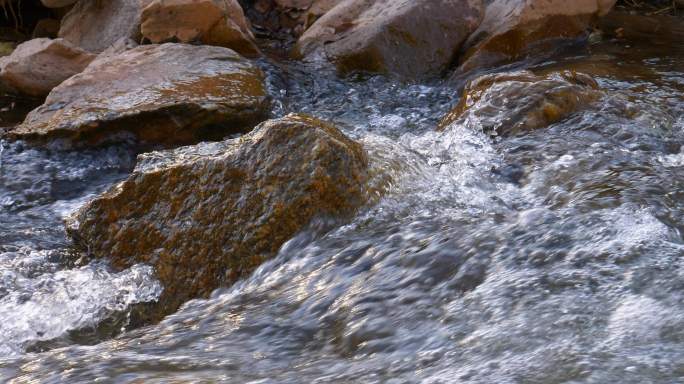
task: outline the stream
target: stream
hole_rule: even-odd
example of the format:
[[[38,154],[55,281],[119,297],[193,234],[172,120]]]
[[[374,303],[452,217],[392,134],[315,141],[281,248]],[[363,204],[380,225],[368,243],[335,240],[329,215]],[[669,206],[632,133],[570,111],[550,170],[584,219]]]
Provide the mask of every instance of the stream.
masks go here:
[[[592,106],[546,128],[509,137],[490,137],[475,118],[436,131],[438,122],[458,100],[460,93],[452,82],[405,84],[375,75],[339,79],[334,73],[296,63],[262,60],[275,105],[274,117],[299,111],[335,122],[351,137],[363,143],[370,156],[372,174],[388,189],[375,203],[334,228],[314,225],[285,244],[277,256],[234,286],[216,291],[209,299],[193,300],[158,324],[129,328],[129,312],[136,304],[155,300],[162,289],[149,266],[139,265],[116,273],[105,262],[86,260],[69,245],[61,221],[90,198],[125,178],[135,165],[136,149],[124,145],[74,152],[53,148],[37,149],[18,142],[0,142],[0,381],[12,383],[507,383],[684,383],[684,46],[603,41],[545,61],[518,64],[539,73],[568,68],[593,75],[606,95]]]

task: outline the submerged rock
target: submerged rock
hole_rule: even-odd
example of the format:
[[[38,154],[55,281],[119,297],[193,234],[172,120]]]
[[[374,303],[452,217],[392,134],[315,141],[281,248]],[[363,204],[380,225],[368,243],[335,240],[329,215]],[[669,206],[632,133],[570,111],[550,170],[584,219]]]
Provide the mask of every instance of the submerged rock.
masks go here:
[[[161,313],[168,314],[189,298],[205,296],[220,286],[225,286],[248,274],[267,259],[275,255],[281,245],[306,226],[314,217],[348,215],[365,202],[367,157],[361,145],[350,140],[331,124],[303,115],[290,115],[284,118],[264,122],[249,134],[237,139],[141,155],[136,169],[127,180],[85,205],[67,222],[68,232],[76,243],[97,257],[110,259],[115,268],[126,268],[141,262],[154,266],[157,276],[165,287],[160,301]]]
[[[463,72],[520,59],[530,54],[555,50],[560,42],[570,40],[586,35],[590,25],[598,17],[607,14],[614,4],[615,0],[489,0],[486,7],[484,19],[478,28],[468,39],[465,45],[467,51],[462,59],[461,71]]]
[[[248,131],[267,116],[269,104],[261,70],[228,48],[179,44],[140,46],[117,55],[97,59],[82,73],[70,78],[52,91],[43,105],[30,113],[24,122],[10,133],[11,138],[38,141],[65,139],[77,146],[92,145],[132,138],[142,142],[169,145],[194,143],[201,139],[219,139],[228,134]]]
[[[40,97],[47,95],[51,90],[70,77],[81,72],[94,60],[95,56],[62,39],[39,38],[28,41],[18,46],[11,55],[0,60],[0,83],[6,87],[17,92],[31,96]]]
[[[321,56],[336,65],[340,72],[365,71],[391,74],[409,78],[436,75],[445,70],[456,58],[462,44],[477,27],[482,17],[482,0],[456,0],[346,0],[341,2],[312,25],[299,40],[295,48],[294,55],[300,58],[314,59]]]
[[[440,123],[440,129],[444,129],[449,125],[455,122],[470,124],[491,134],[505,136],[545,127],[559,121],[588,106],[602,95],[597,83],[588,75],[568,71],[550,74],[546,76],[538,76],[528,71],[514,72],[481,76],[468,84],[459,103]]]
[[[142,11],[152,0],[80,0],[74,6],[64,17],[59,32],[59,36],[88,51],[98,53],[104,51],[122,38],[129,38],[139,42],[141,36],[140,23]]]
[[[142,11],[142,23],[141,30],[143,37],[153,43],[174,42],[181,42],[186,43],[195,42],[226,47],[248,56],[257,56],[259,52],[247,20],[240,5],[234,0],[155,0]]]

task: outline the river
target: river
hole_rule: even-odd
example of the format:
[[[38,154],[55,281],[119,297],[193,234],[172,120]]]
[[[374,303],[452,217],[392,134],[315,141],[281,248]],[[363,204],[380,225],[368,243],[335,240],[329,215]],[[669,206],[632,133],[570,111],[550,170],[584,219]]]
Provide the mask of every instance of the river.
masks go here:
[[[130,307],[157,298],[161,289],[149,267],[141,265],[116,273],[103,262],[87,260],[70,247],[62,225],[63,218],[93,196],[126,177],[135,164],[136,149],[124,146],[78,151],[33,148],[21,143],[0,142],[0,378],[10,383],[419,383],[684,383],[684,46],[606,41],[546,61],[519,64],[540,73],[558,69],[574,69],[593,75],[606,95],[581,112],[548,127],[510,137],[491,137],[472,119],[439,132],[434,128],[460,97],[455,85],[446,81],[414,85],[366,75],[342,80],[326,70],[280,61],[262,61],[276,105],[274,116],[303,111],[334,122],[368,149],[375,181],[386,189],[376,203],[361,210],[353,220],[334,226],[314,224],[284,245],[277,257],[234,286],[216,291],[210,299],[190,301],[160,323],[131,329],[127,324]]]

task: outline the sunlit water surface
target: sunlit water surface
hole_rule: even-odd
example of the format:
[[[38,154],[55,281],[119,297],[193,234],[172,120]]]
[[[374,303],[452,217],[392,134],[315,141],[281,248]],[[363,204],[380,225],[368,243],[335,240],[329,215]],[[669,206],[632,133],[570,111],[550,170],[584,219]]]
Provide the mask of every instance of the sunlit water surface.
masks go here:
[[[491,138],[473,118],[436,132],[437,121],[458,101],[459,92],[449,84],[406,85],[378,77],[342,80],[324,71],[264,62],[276,104],[276,115],[303,111],[333,121],[368,149],[375,182],[387,188],[377,204],[363,209],[355,219],[325,233],[312,229],[288,241],[276,258],[233,287],[216,291],[210,299],[191,301],[159,324],[126,331],[126,311],[132,304],[153,300],[162,289],[144,264],[117,273],[101,262],[76,262],[81,255],[70,249],[60,221],[89,198],[126,177],[135,163],[135,151],[122,146],[82,152],[32,149],[19,143],[2,143],[0,158],[0,352],[0,377],[15,383],[168,382],[288,383],[684,383],[684,150],[684,53],[673,49],[652,53],[608,44],[584,53],[537,65],[536,71],[572,68],[594,74],[607,94],[592,107],[548,128],[508,138]]]

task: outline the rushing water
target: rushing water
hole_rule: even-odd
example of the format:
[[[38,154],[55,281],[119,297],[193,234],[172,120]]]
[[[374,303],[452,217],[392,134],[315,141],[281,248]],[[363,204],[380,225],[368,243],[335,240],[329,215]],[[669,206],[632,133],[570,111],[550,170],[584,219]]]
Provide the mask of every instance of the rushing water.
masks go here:
[[[684,49],[657,49],[605,44],[534,67],[538,71],[572,68],[595,74],[606,95],[597,104],[547,128],[508,138],[491,138],[480,130],[476,118],[436,131],[437,122],[459,98],[456,88],[446,83],[406,85],[378,77],[342,80],[324,71],[285,64],[264,63],[277,104],[276,113],[305,112],[334,121],[367,147],[376,179],[387,188],[378,203],[361,211],[355,219],[323,234],[312,229],[287,242],[277,257],[232,287],[217,291],[209,300],[193,300],[159,324],[126,331],[126,311],[132,304],[153,300],[161,289],[146,265],[119,272],[110,271],[106,264],[80,260],[63,235],[62,218],[92,196],[125,177],[135,162],[133,150],[122,147],[76,152],[30,148],[18,143],[1,143],[0,152],[0,352],[0,377],[15,383],[53,382],[76,383],[106,382],[355,383],[684,383],[684,116]]]

